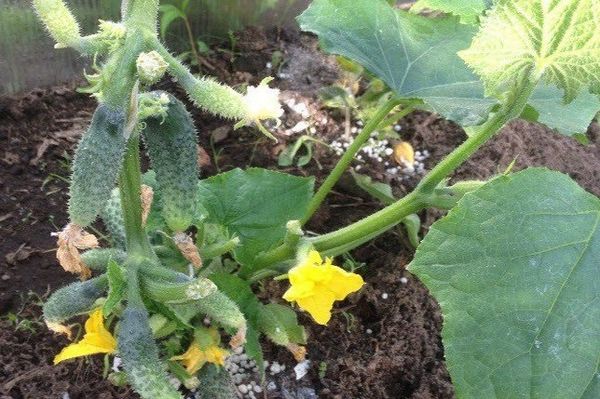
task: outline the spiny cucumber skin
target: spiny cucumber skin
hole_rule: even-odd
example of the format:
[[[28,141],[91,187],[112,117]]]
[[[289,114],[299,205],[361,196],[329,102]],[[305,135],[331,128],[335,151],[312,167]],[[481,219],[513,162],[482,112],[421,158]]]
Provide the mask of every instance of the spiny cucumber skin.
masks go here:
[[[120,249],[116,248],[101,248],[99,249],[91,249],[81,254],[82,261],[92,270],[102,272],[106,271],[109,260],[113,260],[119,264],[123,264],[126,258],[126,252]]]
[[[198,310],[224,326],[238,329],[243,327],[247,324],[244,315],[236,304],[226,295],[219,291],[217,291],[197,301]]]
[[[59,289],[52,294],[43,306],[43,315],[46,322],[51,323],[61,323],[75,316],[82,314],[89,313],[97,300],[106,291],[108,283],[105,275],[82,282],[75,282]]]
[[[80,39],[80,28],[76,20],[65,4],[62,0],[34,0],[33,5],[48,31],[52,37],[59,45],[68,46],[72,45]]]
[[[122,133],[125,120],[125,114],[123,110],[112,108],[100,103],[95,112],[89,129],[83,136],[76,150],[73,162],[73,171],[70,190],[69,215],[72,222],[84,228],[92,223],[104,208],[111,195],[121,169],[125,153],[126,141]]]
[[[200,371],[198,377],[200,384],[196,392],[196,399],[234,399],[238,398],[237,394],[237,390],[231,378],[231,375],[226,371],[213,365],[206,365]]]
[[[182,103],[173,96],[167,94],[169,98],[168,114],[164,121],[161,117],[147,119],[143,135],[152,166],[155,173],[162,203],[162,214],[169,228],[175,231],[184,231],[192,224],[195,214],[196,202],[195,198],[197,189],[198,177],[197,154],[197,134],[191,117]],[[158,91],[158,95],[164,94]]]
[[[110,197],[100,215],[100,216],[104,223],[114,246],[125,250],[126,236],[120,196],[118,189],[113,189]]]
[[[153,338],[149,323],[148,313],[145,309],[129,305],[125,310],[121,319],[118,335],[118,346],[119,354],[123,361],[123,365],[131,385],[144,399],[181,399],[182,397],[169,381],[159,355],[158,348]]]

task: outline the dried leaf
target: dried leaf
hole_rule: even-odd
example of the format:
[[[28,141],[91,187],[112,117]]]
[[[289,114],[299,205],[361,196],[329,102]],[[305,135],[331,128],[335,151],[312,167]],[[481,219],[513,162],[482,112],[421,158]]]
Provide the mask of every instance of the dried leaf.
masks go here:
[[[83,230],[80,226],[70,223],[58,235],[58,240],[57,259],[65,271],[80,275],[81,280],[85,280],[91,277],[91,271],[82,260],[79,251],[99,247],[97,238],[93,235]]]
[[[153,188],[147,185],[143,184],[141,186],[141,196],[142,218],[142,226],[145,226],[150,212],[153,200],[154,193]]]
[[[179,232],[174,235],[173,239],[176,245],[184,257],[197,269],[202,266],[202,260],[199,253],[198,249],[194,243],[191,237],[183,232]]]

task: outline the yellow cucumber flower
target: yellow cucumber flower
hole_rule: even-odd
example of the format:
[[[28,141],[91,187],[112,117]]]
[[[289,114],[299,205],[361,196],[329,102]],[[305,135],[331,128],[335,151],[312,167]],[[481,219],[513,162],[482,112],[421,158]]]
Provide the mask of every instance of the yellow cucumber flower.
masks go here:
[[[54,361],[55,365],[65,360],[77,357],[101,353],[114,353],[116,349],[117,343],[115,339],[105,327],[103,320],[102,309],[98,308],[91,313],[84,326],[85,332],[82,340],[76,343],[71,344],[62,349],[60,353],[55,356]]]
[[[326,258],[324,262],[319,253],[313,250],[309,252],[308,257],[301,263],[290,270],[287,275],[292,286],[284,293],[283,298],[290,302],[296,302],[300,308],[308,312],[318,324],[326,325],[331,317],[331,311],[334,301],[344,300],[349,294],[358,291],[365,283],[360,275],[346,271],[339,267],[332,265],[332,258]]]
[[[206,332],[210,335],[210,339],[203,339],[202,342],[197,338],[193,340],[186,352],[181,355],[171,357],[171,360],[180,360],[185,367],[187,372],[191,375],[193,375],[197,372],[207,363],[212,363],[219,366],[223,366],[226,358],[229,354],[229,352],[219,346],[220,338],[217,331],[214,329],[210,329]]]

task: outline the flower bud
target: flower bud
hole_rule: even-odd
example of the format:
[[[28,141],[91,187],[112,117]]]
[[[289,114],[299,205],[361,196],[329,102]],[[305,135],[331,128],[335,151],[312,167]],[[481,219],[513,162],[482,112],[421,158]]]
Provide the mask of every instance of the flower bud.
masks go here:
[[[160,80],[163,76],[167,69],[168,65],[160,55],[155,51],[144,53],[140,53],[136,62],[137,69],[140,81],[146,84],[153,84]]]

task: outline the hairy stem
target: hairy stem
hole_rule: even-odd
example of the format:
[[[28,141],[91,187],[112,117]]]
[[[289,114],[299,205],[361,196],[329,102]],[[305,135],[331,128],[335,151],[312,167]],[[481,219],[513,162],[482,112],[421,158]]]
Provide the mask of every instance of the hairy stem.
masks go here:
[[[188,94],[190,98],[197,106],[217,115],[230,119],[237,120],[243,120],[247,115],[247,110],[243,95],[226,85],[221,84],[214,80],[209,78],[196,78],[189,70],[189,69],[173,56],[169,52],[157,39],[153,45],[156,50],[163,58],[169,66],[169,72],[177,81]]]
[[[322,184],[314,196],[309,204],[307,213],[301,222],[304,224],[309,220],[318,209],[328,194],[338,181],[349,166],[357,153],[369,138],[371,134],[385,118],[391,110],[402,102],[394,98],[384,104],[358,135],[340,159],[334,168]]]

